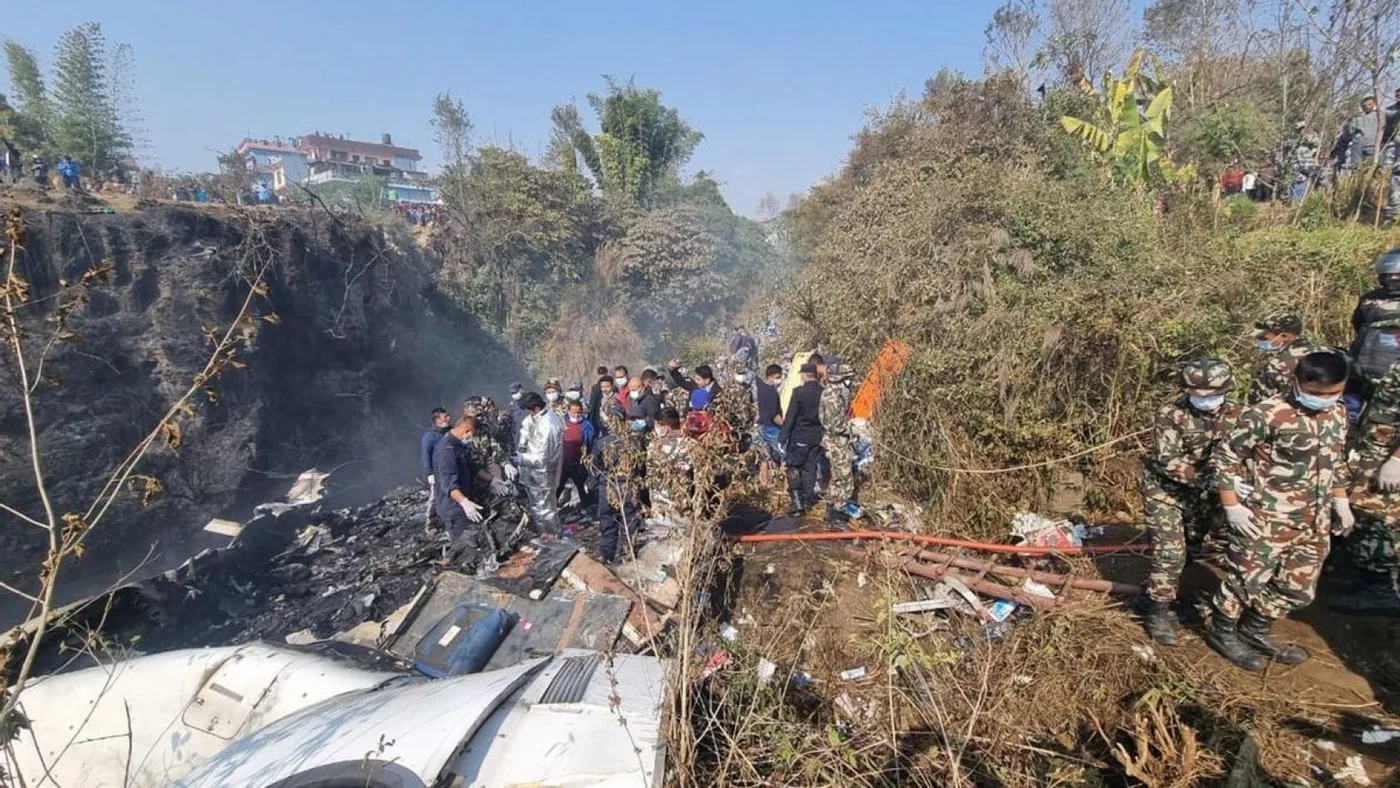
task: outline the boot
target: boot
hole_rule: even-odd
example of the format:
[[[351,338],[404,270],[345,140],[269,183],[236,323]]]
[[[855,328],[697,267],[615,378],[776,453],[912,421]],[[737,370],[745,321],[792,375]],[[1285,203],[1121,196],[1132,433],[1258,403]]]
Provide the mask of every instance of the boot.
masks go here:
[[[1274,621],[1250,609],[1246,609],[1240,619],[1238,627],[1239,640],[1253,650],[1272,657],[1284,665],[1299,665],[1310,657],[1307,651],[1299,647],[1279,643],[1269,637]]]
[[[835,529],[842,530],[846,530],[847,526],[848,518],[843,509],[828,505],[826,509],[826,522]]]
[[[1178,620],[1170,602],[1164,601],[1150,600],[1147,612],[1144,617],[1144,625],[1147,632],[1154,641],[1162,645],[1169,646],[1177,646],[1177,636]]]
[[[1237,631],[1236,622],[1216,612],[1212,617],[1212,623],[1205,635],[1206,642],[1219,653],[1237,666],[1248,671],[1259,672],[1264,669],[1265,661],[1261,655],[1253,650],[1242,641]]]
[[[807,510],[800,493],[796,491],[790,491],[790,498],[791,505],[786,515],[790,517],[803,517]]]

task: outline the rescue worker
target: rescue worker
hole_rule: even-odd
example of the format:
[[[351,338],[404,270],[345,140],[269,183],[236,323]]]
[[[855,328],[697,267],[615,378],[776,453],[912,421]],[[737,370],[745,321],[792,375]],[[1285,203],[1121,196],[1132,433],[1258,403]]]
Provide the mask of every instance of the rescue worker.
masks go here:
[[[595,435],[594,425],[585,418],[583,404],[581,400],[571,400],[567,402],[562,439],[562,470],[556,496],[562,496],[565,484],[572,482],[577,492],[581,506],[591,503],[588,481],[589,475],[584,460],[590,454]]]
[[[509,456],[503,444],[488,431],[482,428],[482,414],[478,405],[469,405],[464,408],[464,414],[474,417],[475,427],[469,436],[462,440],[464,452],[476,472],[468,488],[469,494],[475,501],[486,502],[497,496],[514,496],[513,482],[517,477],[517,469],[509,460]]]
[[[1346,590],[1328,597],[1330,606],[1336,609],[1365,614],[1400,615],[1400,587],[1397,583],[1400,565],[1395,546],[1395,530],[1400,527],[1400,365],[1394,365],[1377,383],[1356,428],[1349,458],[1354,478],[1350,495],[1358,526],[1338,546],[1340,554],[1346,557]],[[1400,315],[1380,319],[1369,325],[1368,330],[1385,333],[1400,342]]]
[[[680,525],[684,495],[688,493],[695,441],[682,430],[680,414],[674,408],[663,408],[656,419],[655,432],[646,449],[647,484],[653,517],[673,525]]]
[[[583,389],[581,381],[573,381],[563,395],[564,396],[567,411],[567,403],[578,402],[583,405]]]
[[[1234,664],[1249,671],[1262,671],[1267,656],[1287,665],[1297,665],[1310,657],[1304,649],[1272,640],[1270,634],[1274,621],[1311,604],[1332,533],[1347,534],[1355,523],[1348,496],[1352,481],[1345,452],[1347,417],[1341,398],[1349,373],[1349,363],[1343,353],[1319,349],[1300,358],[1292,389],[1247,408],[1214,451],[1213,464],[1216,487],[1230,527],[1229,571],[1212,600],[1212,616],[1205,640]]]
[[[1368,96],[1362,99],[1360,113],[1346,122],[1339,141],[1345,144],[1345,156],[1342,167],[1343,171],[1351,172],[1370,166],[1375,160],[1377,147],[1381,142],[1385,128],[1385,118],[1378,108],[1376,97]]]
[[[1214,447],[1239,416],[1240,407],[1228,399],[1234,382],[1229,364],[1215,357],[1185,362],[1180,371],[1181,398],[1160,410],[1154,424],[1154,443],[1144,464],[1142,491],[1147,529],[1152,544],[1151,567],[1146,586],[1148,606],[1144,627],[1155,641],[1164,645],[1176,645],[1177,618],[1174,609],[1187,556],[1187,547],[1223,518],[1211,479],[1210,462]]]
[[[758,436],[774,462],[781,462],[781,445],[779,441],[782,421],[780,389],[784,378],[783,368],[776,364],[769,364],[765,370],[764,379],[758,382],[756,388],[756,399]]]
[[[789,516],[801,517],[815,502],[815,488],[821,468],[823,432],[821,417],[822,386],[818,382],[818,367],[810,362],[800,366],[802,384],[793,390],[780,432],[780,442],[784,450],[787,478],[791,502]]]
[[[857,481],[855,467],[855,435],[849,422],[849,413],[852,396],[851,383],[853,372],[845,363],[833,363],[826,367],[826,384],[822,389],[819,407],[823,433],[822,448],[830,467],[830,480],[827,490],[827,520],[835,525],[859,518],[863,513],[857,501]]]
[[[1352,314],[1354,339],[1350,352],[1356,363],[1356,371],[1367,380],[1375,382],[1387,373],[1391,365],[1400,359],[1400,349],[1389,332],[1371,330],[1378,321],[1400,317],[1400,247],[1378,255],[1373,265],[1377,278],[1378,286],[1362,295]]]
[[[1284,169],[1284,176],[1280,180],[1286,201],[1295,204],[1301,201],[1311,189],[1317,175],[1321,142],[1320,136],[1315,132],[1307,130],[1305,119],[1295,122],[1293,135],[1283,143],[1277,163]]]
[[[557,492],[562,461],[562,424],[558,418],[547,406],[543,397],[534,391],[521,396],[520,406],[526,415],[521,425],[518,452],[519,479],[529,499],[530,515],[537,531],[544,535],[557,535],[559,531]]]
[[[545,402],[549,409],[562,419],[564,412],[564,403],[558,382],[553,379],[551,379],[545,383],[542,391]]]
[[[434,487],[435,495],[434,505],[440,520],[445,526],[449,537],[455,542],[462,538],[472,523],[480,523],[483,518],[482,508],[470,498],[471,487],[477,471],[472,465],[465,443],[475,430],[475,418],[465,411],[441,438],[433,450]]]
[[[631,538],[641,520],[636,491],[641,468],[629,468],[626,455],[629,445],[627,440],[628,428],[620,404],[613,400],[600,416],[599,432],[593,444],[591,461],[597,498],[597,516],[600,532],[600,555],[603,561],[610,564],[631,557]],[[628,546],[619,554],[619,541]]]
[[[632,423],[634,432],[651,432],[656,419],[662,410],[662,404],[660,400],[644,382],[637,375],[629,379],[627,398],[625,405],[625,412],[628,420]]]
[[[1279,394],[1285,393],[1292,388],[1293,370],[1299,359],[1311,352],[1315,347],[1303,334],[1303,324],[1300,315],[1290,312],[1277,312],[1265,316],[1254,324],[1254,333],[1256,348],[1267,355],[1263,366],[1256,375],[1249,390],[1247,402],[1250,406]]]
[[[420,437],[420,465],[428,491],[428,506],[424,524],[431,527],[434,523],[436,497],[434,493],[435,485],[434,467],[432,457],[434,448],[451,426],[451,416],[445,408],[437,407],[431,411],[430,425]]]
[[[524,394],[522,383],[516,382],[511,384],[509,391],[510,405],[508,411],[510,423],[510,436],[509,443],[505,448],[513,454],[517,451],[520,441],[520,431],[527,414],[520,404]]]

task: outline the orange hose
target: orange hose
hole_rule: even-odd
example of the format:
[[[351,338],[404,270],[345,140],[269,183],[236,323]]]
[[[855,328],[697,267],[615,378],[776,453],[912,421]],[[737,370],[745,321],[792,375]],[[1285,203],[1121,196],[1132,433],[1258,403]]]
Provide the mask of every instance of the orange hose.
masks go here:
[[[735,541],[743,543],[798,541],[829,541],[867,539],[876,539],[894,541],[908,541],[922,544],[965,548],[979,551],[1031,556],[1062,555],[1090,555],[1120,553],[1137,553],[1150,551],[1150,544],[1097,545],[1080,547],[1050,548],[986,543],[943,537],[886,531],[834,531],[830,532],[759,534],[748,534],[735,537]]]

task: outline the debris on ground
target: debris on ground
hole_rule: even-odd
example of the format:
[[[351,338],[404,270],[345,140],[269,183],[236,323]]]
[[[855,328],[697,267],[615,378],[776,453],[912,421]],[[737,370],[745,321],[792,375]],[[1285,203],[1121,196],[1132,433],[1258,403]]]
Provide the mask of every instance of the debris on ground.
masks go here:
[[[1013,516],[1012,521],[1011,533],[1016,542],[1035,547],[1054,548],[1081,547],[1083,543],[1080,533],[1070,521],[1065,519],[1053,519],[1027,511],[1022,511]]]

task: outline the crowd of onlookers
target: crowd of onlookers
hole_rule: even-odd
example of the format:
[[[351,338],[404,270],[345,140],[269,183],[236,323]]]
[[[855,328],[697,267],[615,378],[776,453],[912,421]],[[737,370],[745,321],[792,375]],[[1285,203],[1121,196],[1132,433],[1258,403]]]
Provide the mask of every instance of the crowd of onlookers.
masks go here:
[[[422,203],[399,200],[395,202],[393,206],[395,213],[406,221],[410,226],[422,226],[426,227],[433,226],[439,221],[441,213],[441,205],[433,203]]]

